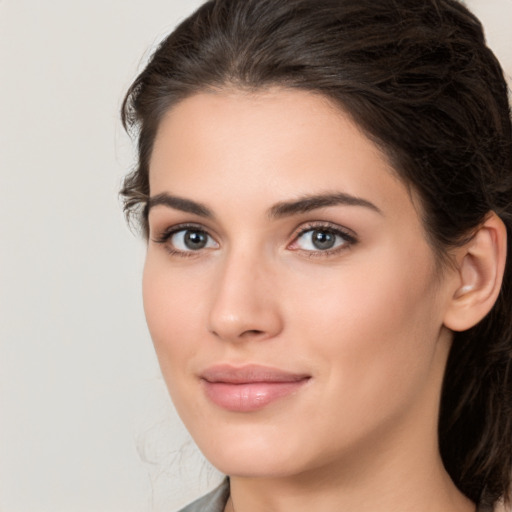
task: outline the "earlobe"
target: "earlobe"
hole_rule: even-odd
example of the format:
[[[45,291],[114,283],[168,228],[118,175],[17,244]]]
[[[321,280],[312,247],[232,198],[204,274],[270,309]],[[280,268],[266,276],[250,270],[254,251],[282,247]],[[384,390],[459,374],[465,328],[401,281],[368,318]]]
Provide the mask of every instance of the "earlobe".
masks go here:
[[[480,226],[471,240],[457,251],[457,274],[453,292],[444,319],[444,325],[454,331],[464,331],[474,326],[487,315],[492,308],[500,292],[506,258],[507,237],[506,228],[503,222],[494,212],[490,212],[485,222]]]

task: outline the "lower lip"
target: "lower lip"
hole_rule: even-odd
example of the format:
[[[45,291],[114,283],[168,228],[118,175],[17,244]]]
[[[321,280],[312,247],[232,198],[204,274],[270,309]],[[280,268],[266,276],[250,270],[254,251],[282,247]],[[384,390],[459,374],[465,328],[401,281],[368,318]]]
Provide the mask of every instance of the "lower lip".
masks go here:
[[[292,394],[298,391],[309,379],[301,379],[303,380],[288,382],[260,382],[233,384],[232,383],[214,382],[203,381],[204,383],[206,396],[215,404],[220,407],[229,411],[238,412],[250,412],[260,410],[275,401]]]

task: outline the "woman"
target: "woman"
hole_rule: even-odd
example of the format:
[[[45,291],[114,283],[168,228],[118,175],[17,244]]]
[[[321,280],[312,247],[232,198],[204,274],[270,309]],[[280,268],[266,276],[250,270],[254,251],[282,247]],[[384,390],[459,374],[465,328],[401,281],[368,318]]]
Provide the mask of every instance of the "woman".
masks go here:
[[[179,414],[205,456],[230,478],[219,489],[184,510],[267,511],[488,511],[511,490],[511,267],[506,258],[511,226],[512,139],[507,90],[499,64],[485,44],[481,24],[456,0],[214,0],[205,3],[161,44],[128,93],[123,106],[124,126],[137,129],[139,161],[122,188],[128,215],[136,214],[148,243],[143,289],[146,317],[166,383]]]

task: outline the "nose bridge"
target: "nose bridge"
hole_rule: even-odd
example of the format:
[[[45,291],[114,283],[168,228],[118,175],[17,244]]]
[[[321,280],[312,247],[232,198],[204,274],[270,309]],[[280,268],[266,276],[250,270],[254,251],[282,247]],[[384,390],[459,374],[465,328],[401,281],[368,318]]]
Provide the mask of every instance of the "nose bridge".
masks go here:
[[[213,285],[215,288],[209,314],[209,330],[220,338],[231,341],[235,341],[250,338],[268,338],[276,335],[282,327],[278,306],[272,291],[272,285],[275,281],[271,267],[261,253],[241,248],[232,248],[226,254]]]

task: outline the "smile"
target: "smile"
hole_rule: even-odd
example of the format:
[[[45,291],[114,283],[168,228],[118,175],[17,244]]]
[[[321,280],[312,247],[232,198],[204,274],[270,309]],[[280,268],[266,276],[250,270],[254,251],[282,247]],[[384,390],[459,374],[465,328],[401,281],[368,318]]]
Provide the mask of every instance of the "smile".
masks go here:
[[[216,405],[231,412],[250,412],[259,410],[279,399],[296,392],[309,381],[311,377],[305,374],[297,374],[258,365],[249,365],[237,368],[227,365],[218,365],[205,370],[200,376],[207,397]]]

